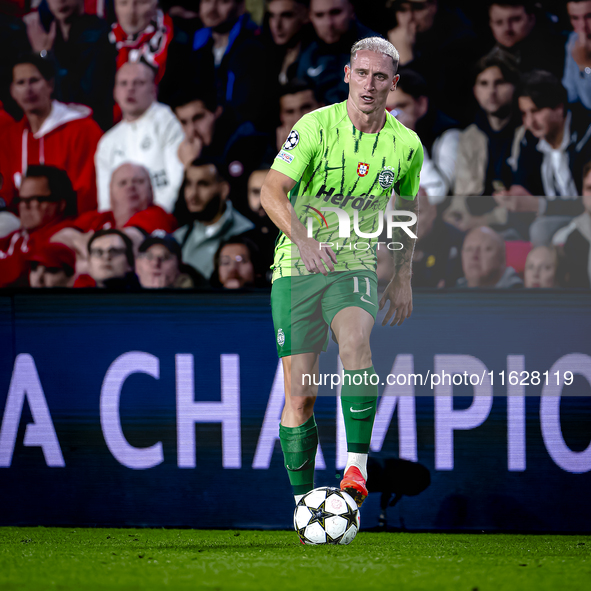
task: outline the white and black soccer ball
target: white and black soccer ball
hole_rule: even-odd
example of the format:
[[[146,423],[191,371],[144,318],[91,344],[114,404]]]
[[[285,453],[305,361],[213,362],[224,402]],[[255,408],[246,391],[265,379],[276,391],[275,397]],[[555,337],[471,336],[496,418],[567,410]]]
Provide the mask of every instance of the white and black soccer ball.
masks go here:
[[[357,534],[360,524],[359,510],[353,498],[347,493],[337,488],[329,487],[320,487],[309,492],[298,502],[294,514],[294,527],[303,543],[313,545],[334,544],[349,545]]]

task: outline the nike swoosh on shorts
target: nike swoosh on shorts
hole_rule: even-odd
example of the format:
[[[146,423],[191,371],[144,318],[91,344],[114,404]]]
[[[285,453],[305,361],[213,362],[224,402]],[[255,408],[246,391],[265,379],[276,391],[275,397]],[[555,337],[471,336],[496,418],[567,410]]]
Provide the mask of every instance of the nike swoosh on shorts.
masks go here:
[[[369,407],[365,409],[357,410],[356,410],[351,407],[350,406],[350,411],[354,413],[357,413],[364,412],[374,407]]]
[[[376,305],[372,302],[365,299],[364,296],[361,296],[360,299],[362,301],[365,303],[369,304],[373,306],[375,306]]]

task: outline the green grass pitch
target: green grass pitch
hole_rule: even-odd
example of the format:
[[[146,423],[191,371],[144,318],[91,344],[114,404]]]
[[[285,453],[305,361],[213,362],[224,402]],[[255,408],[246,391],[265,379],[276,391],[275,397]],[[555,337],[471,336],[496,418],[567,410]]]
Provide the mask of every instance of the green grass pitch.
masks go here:
[[[153,529],[26,528],[0,527],[0,587],[2,591],[111,589],[149,591],[162,589],[279,590],[309,591],[394,589],[398,590],[502,591],[581,590],[591,588],[591,536],[410,533],[360,533],[350,546],[301,546],[295,532],[174,530]]]

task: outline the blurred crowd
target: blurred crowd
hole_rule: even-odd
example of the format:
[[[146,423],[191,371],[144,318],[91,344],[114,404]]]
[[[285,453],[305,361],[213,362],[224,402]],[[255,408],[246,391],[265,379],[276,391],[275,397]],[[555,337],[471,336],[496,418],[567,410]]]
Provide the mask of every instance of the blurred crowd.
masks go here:
[[[418,239],[413,260],[413,286],[435,288],[591,288],[591,0],[482,0],[177,0],[0,0],[0,287],[91,287],[129,291],[162,288],[238,288],[268,285],[277,230],[260,205],[260,191],[275,155],[300,117],[317,108],[345,100],[349,90],[342,77],[354,41],[379,34],[392,42],[400,53],[400,82],[388,99],[387,110],[420,136],[426,157],[421,177]],[[392,257],[387,247],[378,250],[378,279],[384,283],[392,277]]]

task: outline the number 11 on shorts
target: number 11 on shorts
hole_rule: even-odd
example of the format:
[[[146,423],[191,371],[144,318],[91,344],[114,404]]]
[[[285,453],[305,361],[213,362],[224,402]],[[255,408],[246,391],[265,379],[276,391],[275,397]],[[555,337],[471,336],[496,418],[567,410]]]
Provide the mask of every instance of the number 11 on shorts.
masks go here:
[[[366,294],[370,299],[371,295],[371,288],[370,279],[367,277],[365,277],[366,289]],[[353,277],[354,289],[353,293],[359,293],[359,277]],[[365,299],[364,294],[359,298],[362,302],[375,306],[375,305],[372,301]]]
[[[354,290],[353,293],[359,293],[359,278],[357,277],[353,277],[354,286]],[[370,289],[370,281],[368,277],[365,277],[366,289],[366,294],[369,298],[371,296]]]

